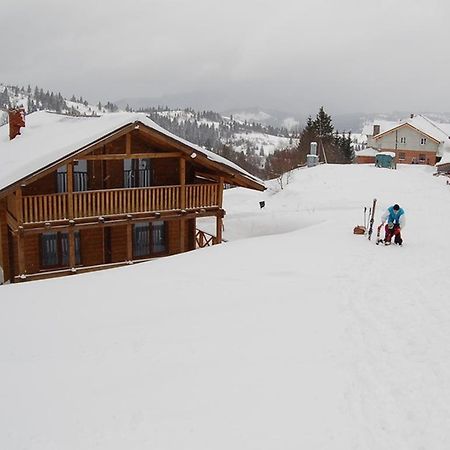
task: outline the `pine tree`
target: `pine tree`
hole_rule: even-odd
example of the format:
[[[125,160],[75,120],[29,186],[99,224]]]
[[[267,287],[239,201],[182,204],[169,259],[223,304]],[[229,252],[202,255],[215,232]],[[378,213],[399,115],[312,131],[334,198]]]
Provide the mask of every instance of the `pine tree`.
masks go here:
[[[315,129],[320,137],[329,137],[333,134],[334,128],[332,124],[332,120],[331,116],[326,113],[322,105],[313,123]]]

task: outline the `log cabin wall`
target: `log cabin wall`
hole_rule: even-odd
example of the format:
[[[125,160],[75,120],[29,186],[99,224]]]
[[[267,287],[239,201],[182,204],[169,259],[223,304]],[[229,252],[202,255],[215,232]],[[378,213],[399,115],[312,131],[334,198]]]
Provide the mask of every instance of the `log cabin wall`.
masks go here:
[[[10,278],[9,257],[8,233],[7,218],[7,199],[1,199],[0,202],[0,265],[3,269],[4,273],[4,279],[7,280]]]
[[[106,182],[105,178],[106,176],[106,166],[105,161],[97,160],[87,161],[88,181],[88,190],[101,190],[105,188]]]
[[[24,251],[25,267],[26,273],[36,273],[41,270],[40,245],[40,235],[25,235],[24,238]],[[20,273],[16,264],[16,274]],[[15,261],[19,260],[15,257]]]
[[[168,235],[167,239],[168,245],[168,254],[171,255],[176,254],[182,252],[180,234],[180,221],[179,220],[175,221],[168,221]],[[195,250],[195,239],[196,223],[195,219],[190,219],[185,221],[186,222],[185,245],[185,251]]]
[[[157,146],[151,143],[147,139],[143,139],[140,135],[138,130],[131,131],[131,153],[136,153],[153,152],[158,150]],[[123,150],[125,151],[126,145]]]
[[[105,189],[109,189],[124,188],[124,168],[122,160],[109,160],[105,162],[106,170],[106,174],[104,179],[105,183]]]
[[[39,179],[23,187],[23,195],[42,195],[51,194],[57,192],[57,179],[56,170],[50,173]]]
[[[179,163],[178,159],[174,158],[168,158],[166,159],[156,159],[152,160],[151,164],[152,176],[153,174],[152,185],[154,186],[175,185],[179,185]]]
[[[99,265],[104,263],[104,254],[103,247],[104,231],[103,227],[98,227],[96,228],[92,228],[81,230],[80,235],[80,249],[81,261],[82,265],[87,266],[92,266]]]
[[[127,226],[126,225],[122,226],[110,227],[111,233],[111,262],[116,263],[128,260],[127,259]]]

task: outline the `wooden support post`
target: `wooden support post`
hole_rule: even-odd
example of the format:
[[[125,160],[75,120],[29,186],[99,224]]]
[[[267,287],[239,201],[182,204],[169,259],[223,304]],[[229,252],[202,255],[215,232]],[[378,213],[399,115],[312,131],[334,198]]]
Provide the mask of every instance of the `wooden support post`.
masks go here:
[[[10,249],[9,248],[8,228],[7,217],[7,202],[6,199],[0,200],[0,265],[3,270],[4,281],[11,280],[11,272],[9,262]]]
[[[219,177],[218,194],[218,204],[219,208],[222,208],[223,199],[224,183],[224,179],[223,177]]]
[[[70,269],[74,269],[76,265],[76,261],[75,242],[75,238],[73,225],[68,231],[69,254],[69,265]]]
[[[22,229],[19,229],[19,231],[17,234],[17,238],[18,260],[18,272],[19,276],[25,275],[26,271],[25,266],[24,243],[24,238]]]
[[[186,162],[184,158],[180,158],[179,163],[179,182],[181,191],[180,196],[180,206],[181,210],[186,208]]]
[[[22,225],[23,223],[23,206],[22,193],[22,189],[20,188],[15,192],[16,212],[18,225]]]
[[[133,252],[132,225],[133,224],[129,223],[127,225],[127,260],[128,262],[132,262],[133,260]]]
[[[180,196],[180,207],[183,211],[186,207],[186,162],[184,158],[180,158],[179,163],[179,175],[180,191],[181,189]],[[180,221],[180,251],[185,253],[186,249],[186,221],[182,218]]]
[[[185,252],[186,250],[186,220],[182,218],[180,220],[180,252]]]
[[[221,212],[220,210],[216,217],[216,237],[214,241],[214,244],[221,244],[222,242],[223,221],[223,219],[222,210]]]
[[[74,218],[73,197],[73,163],[72,161],[67,163],[67,182],[68,202],[68,219],[72,219]]]
[[[132,134],[128,133],[126,135],[126,155],[129,157],[131,154],[131,135]]]

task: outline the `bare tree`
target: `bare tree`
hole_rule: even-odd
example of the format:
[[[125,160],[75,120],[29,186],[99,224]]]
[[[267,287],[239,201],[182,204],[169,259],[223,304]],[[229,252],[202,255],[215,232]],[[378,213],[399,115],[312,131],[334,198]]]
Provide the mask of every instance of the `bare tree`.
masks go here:
[[[279,184],[282,190],[290,182],[292,175],[292,170],[297,167],[295,155],[293,149],[283,149],[285,150],[280,150],[269,156],[266,162],[266,175],[270,178],[275,178]]]

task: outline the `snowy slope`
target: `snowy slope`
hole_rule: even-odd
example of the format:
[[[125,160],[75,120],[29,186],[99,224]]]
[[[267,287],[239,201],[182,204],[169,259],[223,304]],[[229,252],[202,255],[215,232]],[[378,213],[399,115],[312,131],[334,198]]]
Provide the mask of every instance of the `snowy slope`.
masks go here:
[[[259,193],[238,189],[226,192],[225,234],[230,241],[224,245],[121,269],[0,288],[0,448],[11,449],[196,449],[377,449],[448,449],[450,445],[450,370],[449,241],[433,232],[450,228],[450,188],[426,166],[401,166],[395,171],[355,165],[300,169],[284,191]],[[351,233],[354,225],[362,223],[362,206],[369,205],[375,195],[383,208],[396,201],[407,210],[404,248],[379,246]],[[260,199],[266,199],[266,209],[259,210]]]

